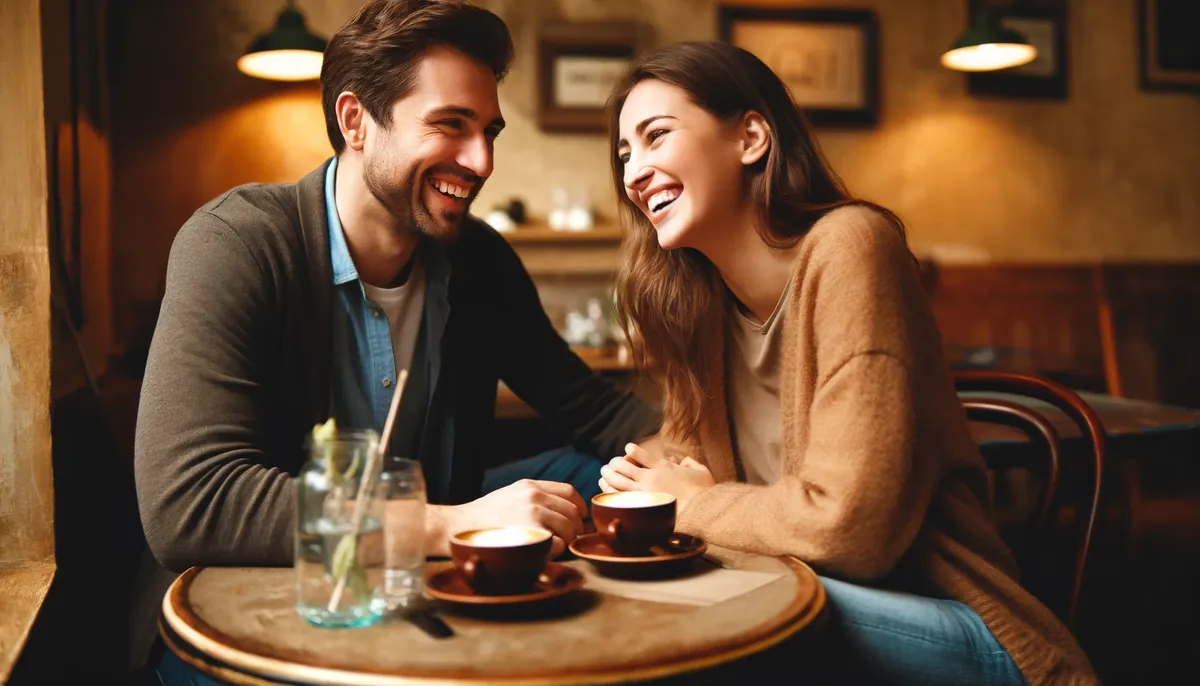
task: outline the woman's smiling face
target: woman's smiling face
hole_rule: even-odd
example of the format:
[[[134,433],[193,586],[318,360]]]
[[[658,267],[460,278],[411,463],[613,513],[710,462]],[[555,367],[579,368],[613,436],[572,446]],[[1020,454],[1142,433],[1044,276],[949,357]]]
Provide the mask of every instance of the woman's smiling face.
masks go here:
[[[623,167],[623,181],[627,198],[653,225],[662,249],[698,247],[711,231],[720,231],[743,201],[744,183],[743,141],[736,123],[723,122],[693,102],[682,88],[650,78],[639,83],[630,91],[619,114],[619,138],[615,152]]]

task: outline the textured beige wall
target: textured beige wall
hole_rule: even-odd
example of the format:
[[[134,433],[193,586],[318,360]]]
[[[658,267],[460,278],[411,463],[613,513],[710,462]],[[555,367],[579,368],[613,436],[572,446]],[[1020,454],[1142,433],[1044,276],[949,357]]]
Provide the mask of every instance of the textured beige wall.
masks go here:
[[[50,284],[47,236],[47,194],[42,97],[41,47],[37,0],[21,0],[6,4],[5,21],[0,24],[0,63],[6,66],[0,85],[0,183],[0,293],[0,572],[10,564],[53,559],[54,543],[50,432]],[[10,636],[5,633],[6,623],[0,620],[0,683],[5,679]]]
[[[1136,3],[1125,0],[1069,0],[1070,97],[1065,101],[982,100],[966,95],[963,76],[940,67],[939,55],[966,22],[965,3],[957,0],[809,0],[805,2],[737,2],[746,5],[874,7],[878,13],[881,39],[881,107],[878,127],[856,131],[819,131],[819,138],[831,162],[855,193],[895,208],[909,224],[911,240],[919,250],[953,245],[1003,261],[1076,261],[1097,258],[1146,259],[1200,258],[1200,96],[1143,92],[1137,88]],[[656,27],[659,43],[716,37],[716,2],[701,0],[523,2],[519,0],[485,2],[508,20],[518,44],[518,61],[501,91],[509,128],[497,143],[497,172],[479,199],[486,206],[512,195],[524,195],[536,213],[549,209],[552,180],[571,179],[607,209],[613,208],[603,138],[541,134],[535,124],[534,42],[537,13],[574,19],[623,18],[647,21]]]
[[[893,207],[907,220],[914,247],[1011,261],[1081,261],[1099,258],[1144,259],[1200,259],[1200,96],[1139,91],[1137,84],[1135,1],[1127,0],[1070,0],[1071,96],[1065,101],[982,100],[967,96],[963,76],[940,68],[937,57],[965,23],[965,1],[944,0],[809,0],[802,2],[762,1],[763,5],[871,6],[880,13],[882,98],[879,126],[868,130],[819,132],[828,156],[856,193]],[[137,309],[158,299],[169,245],[178,227],[197,206],[236,183],[294,180],[329,155],[316,90],[258,83],[237,73],[233,63],[244,46],[273,21],[277,5],[246,0],[213,0],[207,3],[168,3],[134,0],[123,4],[120,32],[123,42],[116,106],[114,271],[118,327],[127,340],[138,319]],[[519,194],[538,215],[549,209],[553,184],[565,180],[587,191],[602,213],[613,209],[602,136],[543,135],[535,125],[534,39],[538,18],[639,19],[654,26],[659,43],[716,37],[716,0],[479,0],[511,23],[519,58],[500,91],[508,128],[497,144],[497,170],[479,200],[479,211]],[[302,0],[299,4],[315,29],[329,36],[360,4],[355,0]]]

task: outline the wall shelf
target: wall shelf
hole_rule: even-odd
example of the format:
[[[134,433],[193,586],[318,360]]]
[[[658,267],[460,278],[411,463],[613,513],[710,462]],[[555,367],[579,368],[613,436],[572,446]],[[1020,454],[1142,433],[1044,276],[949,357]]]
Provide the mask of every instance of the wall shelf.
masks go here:
[[[621,242],[625,234],[619,225],[608,223],[598,223],[593,229],[586,231],[561,231],[552,229],[543,221],[534,221],[509,231],[500,233],[513,247],[532,276],[536,278],[610,278],[615,274],[619,265]]]
[[[551,229],[542,223],[532,225],[525,225],[510,231],[500,233],[510,244],[519,245],[547,243],[560,244],[607,243],[620,243],[624,235],[624,231],[617,226],[609,225],[599,225],[588,231],[562,231]]]

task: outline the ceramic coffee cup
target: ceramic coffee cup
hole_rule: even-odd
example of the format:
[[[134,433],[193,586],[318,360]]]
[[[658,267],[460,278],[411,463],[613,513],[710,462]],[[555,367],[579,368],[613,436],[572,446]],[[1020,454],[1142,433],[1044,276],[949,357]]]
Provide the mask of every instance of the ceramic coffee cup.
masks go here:
[[[651,548],[667,545],[674,532],[676,520],[676,498],[669,493],[629,491],[598,494],[592,498],[591,516],[597,532],[615,552],[625,555],[653,555]]]
[[[478,529],[460,532],[450,538],[450,549],[452,560],[470,586],[478,593],[492,595],[526,592],[531,589],[545,567],[551,547],[552,535],[548,530],[521,526]]]

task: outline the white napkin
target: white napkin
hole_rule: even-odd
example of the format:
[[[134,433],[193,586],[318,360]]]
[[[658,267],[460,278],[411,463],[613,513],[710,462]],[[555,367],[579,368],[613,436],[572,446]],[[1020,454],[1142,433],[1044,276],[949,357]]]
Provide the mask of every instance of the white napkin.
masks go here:
[[[783,572],[769,572],[715,568],[701,573],[680,578],[637,580],[616,579],[604,576],[587,566],[587,588],[603,593],[646,601],[697,606],[710,606],[759,588],[783,576]]]

